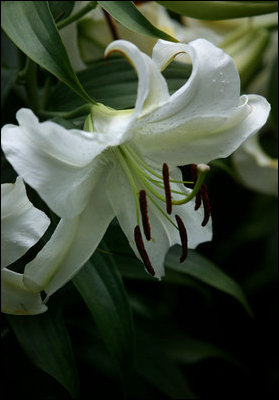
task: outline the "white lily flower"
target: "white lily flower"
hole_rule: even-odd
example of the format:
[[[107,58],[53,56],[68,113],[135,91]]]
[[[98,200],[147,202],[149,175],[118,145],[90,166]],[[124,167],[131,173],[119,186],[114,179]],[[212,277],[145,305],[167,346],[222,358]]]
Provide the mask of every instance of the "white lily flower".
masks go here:
[[[1,185],[1,226],[2,230],[1,243],[1,310],[6,313],[28,315],[37,314],[46,311],[47,307],[43,304],[39,293],[34,294],[27,289],[23,283],[23,275],[6,268],[8,266],[25,254],[44,234],[50,223],[49,218],[41,211],[35,208],[29,200],[27,196],[22,178],[18,177],[14,185],[7,183]]]
[[[159,40],[154,49],[152,60],[134,45],[125,41],[115,41],[107,47],[106,56],[113,52],[119,52],[126,56],[137,72],[139,81],[135,109],[119,111],[100,105],[92,105],[92,112],[86,121],[84,131],[75,129],[69,130],[52,122],[40,123],[31,110],[21,109],[17,114],[19,125],[6,125],[2,131],[2,145],[7,158],[29,185],[33,187],[56,214],[63,218],[61,224],[68,224],[65,234],[71,237],[68,248],[72,255],[63,250],[57,263],[40,271],[35,264],[26,268],[25,283],[29,287],[43,286],[49,295],[68,281],[91,255],[98,245],[111,220],[116,216],[136,255],[143,261],[148,272],[158,278],[164,276],[164,257],[170,246],[182,243],[182,260],[186,257],[187,245],[193,249],[199,244],[212,238],[211,220],[208,214],[204,216],[202,207],[195,211],[194,195],[200,187],[207,167],[199,165],[199,176],[193,192],[184,186],[178,165],[206,163],[216,158],[226,157],[236,150],[249,136],[257,132],[266,122],[270,109],[268,102],[262,97],[254,95],[240,97],[240,86],[238,72],[231,58],[206,40],[200,39],[185,45]],[[179,53],[188,53],[192,60],[193,66],[191,78],[171,96],[165,80],[160,71]],[[68,266],[64,259],[74,260]],[[74,242],[73,237],[78,237],[78,245]]]

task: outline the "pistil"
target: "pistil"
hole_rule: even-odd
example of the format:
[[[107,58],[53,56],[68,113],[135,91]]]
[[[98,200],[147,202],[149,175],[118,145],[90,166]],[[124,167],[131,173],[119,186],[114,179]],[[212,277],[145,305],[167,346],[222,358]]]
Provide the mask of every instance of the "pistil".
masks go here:
[[[199,164],[197,167],[198,172],[198,176],[194,187],[192,191],[185,199],[179,200],[172,200],[172,204],[177,205],[185,204],[192,200],[198,193],[202,185],[206,175],[210,168],[208,165],[204,164]]]

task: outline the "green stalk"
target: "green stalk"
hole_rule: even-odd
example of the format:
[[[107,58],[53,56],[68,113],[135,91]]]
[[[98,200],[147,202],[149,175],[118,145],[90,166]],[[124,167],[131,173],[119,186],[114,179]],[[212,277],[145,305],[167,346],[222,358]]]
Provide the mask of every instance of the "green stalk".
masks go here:
[[[92,10],[97,6],[97,1],[92,1],[89,3],[77,12],[74,14],[66,18],[61,21],[56,25],[58,30],[59,30],[72,23],[78,20],[87,13]]]

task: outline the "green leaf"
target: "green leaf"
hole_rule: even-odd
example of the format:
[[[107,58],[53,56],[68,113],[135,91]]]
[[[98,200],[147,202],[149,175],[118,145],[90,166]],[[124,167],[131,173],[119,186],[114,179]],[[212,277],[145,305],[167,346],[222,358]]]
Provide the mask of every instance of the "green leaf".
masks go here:
[[[171,398],[192,399],[196,398],[189,387],[186,379],[179,368],[174,362],[165,352],[164,349],[156,344],[156,340],[148,335],[142,332],[138,335],[137,342],[137,349],[135,367],[136,372],[151,384]]]
[[[70,15],[74,7],[75,3],[75,1],[48,1],[49,7],[53,17],[54,21],[57,22],[62,20]]]
[[[6,68],[2,66],[1,69],[1,104],[2,108],[7,97],[15,82],[17,78],[18,70],[14,68]]]
[[[78,398],[79,394],[79,384],[76,366],[70,339],[68,332],[61,317],[55,316],[48,311],[44,314],[33,316],[7,316],[8,320],[23,350],[33,363],[39,368],[50,375],[66,388],[72,398]]]
[[[195,279],[188,276],[167,268],[165,272],[166,274],[161,282],[160,282],[145,271],[143,263],[138,259],[136,258],[134,253],[129,245],[128,241],[119,225],[116,221],[113,221],[106,233],[105,238],[105,242],[108,243],[109,250],[112,254],[119,270],[123,278],[128,279],[147,281],[154,285],[169,284],[173,284],[192,288],[198,291],[208,303],[208,298],[210,295],[208,287]]]
[[[132,1],[98,1],[99,5],[107,11],[112,17],[123,25],[127,28],[135,32],[140,34],[162,39],[174,42],[178,42],[178,40],[158,29],[154,26],[139,12],[137,8]]]
[[[107,348],[110,353],[117,368],[123,379],[129,371],[133,362],[134,344],[134,332],[132,316],[128,299],[125,289],[120,276],[114,264],[113,259],[109,255],[96,252],[92,258],[72,280],[86,303],[94,319],[101,336]]]
[[[161,5],[179,14],[194,18],[206,20],[218,20],[254,16],[274,12],[278,10],[278,1],[156,1]]]
[[[232,355],[228,353],[214,344],[198,339],[187,334],[183,334],[179,333],[178,335],[174,335],[170,337],[165,337],[165,344],[164,348],[169,357],[170,357],[178,363],[181,364],[191,364],[196,363],[209,358],[220,358],[228,361],[239,367],[240,365],[239,361],[235,359]]]
[[[86,91],[98,102],[104,103],[106,105],[118,109],[132,108],[135,105],[138,81],[136,73],[127,60],[120,58],[111,58],[108,62],[104,60],[97,61],[89,68],[77,74]],[[82,105],[82,100],[76,96],[70,93],[69,89],[60,82],[53,91],[48,103],[48,109],[59,111],[67,111],[78,107]],[[163,73],[167,81],[170,93],[172,93],[181,87],[190,76],[191,66],[183,64],[174,61]]]
[[[210,261],[193,250],[189,250],[187,259],[182,263],[179,262],[181,251],[180,246],[173,246],[167,255],[165,265],[169,268],[182,273],[187,274],[211,286],[232,296],[237,299],[252,317],[253,314],[244,293],[240,286],[232,279]]]
[[[42,1],[38,2],[32,1],[5,1],[1,3],[2,19],[2,28],[19,49],[23,51],[26,55],[36,63],[47,70],[65,83],[74,91],[87,102],[93,102],[81,85],[72,67],[68,56],[57,29],[49,8],[48,2]]]

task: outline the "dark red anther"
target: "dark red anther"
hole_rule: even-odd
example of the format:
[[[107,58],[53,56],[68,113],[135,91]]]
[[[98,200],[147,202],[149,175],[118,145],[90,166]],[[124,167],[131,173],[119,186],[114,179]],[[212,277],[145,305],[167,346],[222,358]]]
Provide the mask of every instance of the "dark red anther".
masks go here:
[[[197,165],[195,164],[190,164],[191,177],[192,177],[193,182],[194,186],[197,180],[198,176],[198,174]]]
[[[167,164],[165,163],[164,162],[162,171],[163,177],[164,186],[166,203],[166,209],[169,215],[172,211],[172,203],[171,190],[169,176],[169,169]]]
[[[145,190],[141,190],[139,193],[139,197],[140,209],[142,218],[142,222],[145,236],[148,241],[151,239],[151,230],[149,222],[147,207],[147,201],[146,192]]]
[[[140,229],[141,228],[137,225],[134,230],[134,237],[137,248],[145,266],[148,272],[153,276],[155,275],[155,272],[153,267],[152,266],[147,253],[145,249],[141,233]]]
[[[207,188],[205,183],[203,183],[201,189],[201,195],[203,203],[204,209],[204,218],[201,225],[204,227],[208,222],[211,214],[211,210],[208,193]]]
[[[181,241],[182,249],[182,254],[180,258],[180,263],[181,263],[186,259],[188,252],[188,240],[186,228],[181,218],[177,215],[175,215],[175,216],[178,226]]]
[[[200,189],[196,195],[195,200],[195,207],[194,209],[195,211],[199,209],[201,205],[202,199],[202,193]]]

